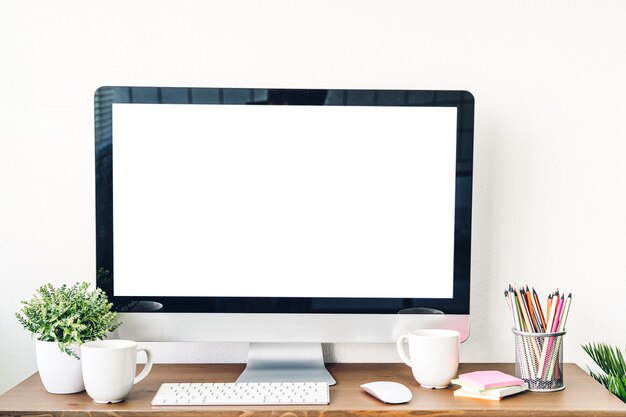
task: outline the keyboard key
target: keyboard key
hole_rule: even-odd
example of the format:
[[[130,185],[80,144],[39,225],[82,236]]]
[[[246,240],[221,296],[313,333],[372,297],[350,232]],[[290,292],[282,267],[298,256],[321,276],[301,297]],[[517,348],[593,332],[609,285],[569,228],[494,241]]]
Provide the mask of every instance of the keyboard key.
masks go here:
[[[329,388],[327,383],[303,382],[296,383],[163,383],[151,403],[156,406],[169,405],[271,405],[278,404],[321,405],[329,403]]]

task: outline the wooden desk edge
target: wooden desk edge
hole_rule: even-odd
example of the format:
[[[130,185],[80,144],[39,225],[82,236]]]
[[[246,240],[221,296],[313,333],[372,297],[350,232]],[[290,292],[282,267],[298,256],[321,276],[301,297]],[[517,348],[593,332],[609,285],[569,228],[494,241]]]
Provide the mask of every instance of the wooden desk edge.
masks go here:
[[[327,406],[254,406],[198,407],[152,407],[149,402],[162,382],[199,382],[209,375],[214,381],[233,382],[244,365],[204,365],[200,364],[174,365],[156,365],[148,379],[136,386],[127,401],[119,404],[100,405],[95,403],[84,393],[65,395],[46,394],[36,373],[0,397],[0,417],[8,416],[15,417],[29,416],[70,417],[86,416],[99,417],[141,417],[155,415],[159,417],[194,417],[202,415],[210,415],[214,417],[345,417],[486,416],[504,415],[509,416],[626,416],[626,405],[596,382],[575,364],[566,364],[566,389],[559,394],[530,393],[498,401],[456,399],[446,391],[426,391],[416,386],[408,368],[400,364],[328,364],[330,371],[336,375],[339,384],[331,389],[331,404]],[[361,391],[358,385],[376,379],[392,379],[410,386],[415,395],[412,403],[401,405],[388,405],[380,403]],[[500,369],[510,373],[513,364],[462,364],[460,373],[479,369]],[[568,399],[574,399],[581,410],[563,402]]]

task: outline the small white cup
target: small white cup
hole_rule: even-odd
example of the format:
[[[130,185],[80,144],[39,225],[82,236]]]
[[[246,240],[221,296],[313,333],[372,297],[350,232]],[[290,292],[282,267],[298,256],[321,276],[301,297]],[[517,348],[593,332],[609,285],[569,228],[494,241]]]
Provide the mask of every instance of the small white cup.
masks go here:
[[[457,375],[459,363],[460,339],[460,333],[452,330],[436,329],[419,329],[402,336],[397,340],[397,352],[404,363],[411,367],[414,378],[422,387],[439,389],[448,387],[452,379]],[[405,340],[409,341],[409,356],[405,350]]]
[[[122,401],[130,392],[134,384],[138,383],[146,377],[152,368],[152,356],[150,351],[146,349],[138,349],[136,342],[128,340],[99,340],[85,343],[81,345],[81,357],[83,377],[87,394],[97,403],[116,403]],[[141,373],[135,377],[138,351],[144,351],[147,357],[147,361]]]

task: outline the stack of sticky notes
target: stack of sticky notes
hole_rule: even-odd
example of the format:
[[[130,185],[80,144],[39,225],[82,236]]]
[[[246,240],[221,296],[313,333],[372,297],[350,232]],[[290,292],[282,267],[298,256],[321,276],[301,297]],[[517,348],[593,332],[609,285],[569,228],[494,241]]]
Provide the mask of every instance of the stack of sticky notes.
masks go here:
[[[499,400],[504,397],[522,392],[528,390],[528,384],[523,380],[499,371],[477,371],[459,375],[459,379],[452,379],[452,383],[462,387],[454,392],[454,396],[492,400]]]

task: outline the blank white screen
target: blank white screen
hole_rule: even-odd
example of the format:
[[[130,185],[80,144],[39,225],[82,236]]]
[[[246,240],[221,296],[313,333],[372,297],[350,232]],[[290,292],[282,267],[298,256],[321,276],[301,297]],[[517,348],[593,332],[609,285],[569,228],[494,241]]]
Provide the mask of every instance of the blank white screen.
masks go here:
[[[274,106],[152,104],[113,104],[114,263],[116,296],[187,296],[451,298],[453,294],[453,263],[456,135],[456,108],[436,107]]]

